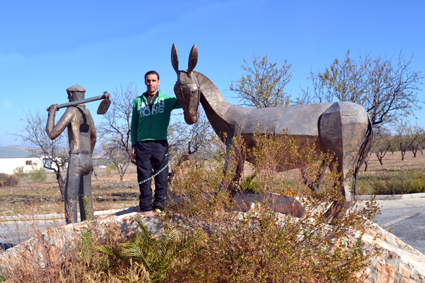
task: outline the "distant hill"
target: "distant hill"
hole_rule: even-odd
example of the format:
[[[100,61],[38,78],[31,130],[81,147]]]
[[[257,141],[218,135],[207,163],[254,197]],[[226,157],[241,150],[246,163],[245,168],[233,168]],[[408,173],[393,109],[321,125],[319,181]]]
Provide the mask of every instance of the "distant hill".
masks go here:
[[[6,146],[8,147],[12,147],[19,148],[24,150],[29,151],[33,148],[29,147],[15,145],[11,145],[13,146]]]

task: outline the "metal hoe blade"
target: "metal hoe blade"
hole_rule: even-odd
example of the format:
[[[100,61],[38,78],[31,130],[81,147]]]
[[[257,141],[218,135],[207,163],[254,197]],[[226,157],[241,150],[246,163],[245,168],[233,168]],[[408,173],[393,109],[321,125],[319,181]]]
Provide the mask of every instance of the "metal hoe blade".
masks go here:
[[[106,113],[109,108],[110,104],[111,104],[111,100],[108,98],[107,98],[103,100],[100,104],[98,108],[97,113],[98,115],[102,115]]]

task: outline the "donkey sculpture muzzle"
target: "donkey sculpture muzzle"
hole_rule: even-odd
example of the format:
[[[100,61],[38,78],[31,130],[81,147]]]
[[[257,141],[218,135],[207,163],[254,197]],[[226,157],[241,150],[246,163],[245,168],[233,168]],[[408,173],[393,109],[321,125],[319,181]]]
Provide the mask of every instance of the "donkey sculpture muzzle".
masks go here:
[[[179,100],[179,102],[183,109],[185,122],[188,124],[194,124],[197,120],[197,114],[199,105],[200,93],[198,87],[196,83],[185,83],[183,84],[178,82],[177,81],[174,87],[174,91]]]

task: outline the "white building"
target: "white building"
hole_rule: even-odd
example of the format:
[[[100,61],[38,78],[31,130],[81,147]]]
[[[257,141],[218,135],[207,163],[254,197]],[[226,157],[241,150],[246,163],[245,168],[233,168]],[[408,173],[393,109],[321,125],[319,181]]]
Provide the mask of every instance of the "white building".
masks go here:
[[[0,147],[0,173],[13,174],[14,169],[22,166],[25,172],[29,171],[36,167],[42,166],[42,162],[39,157],[35,156],[29,152],[23,149],[16,147]]]

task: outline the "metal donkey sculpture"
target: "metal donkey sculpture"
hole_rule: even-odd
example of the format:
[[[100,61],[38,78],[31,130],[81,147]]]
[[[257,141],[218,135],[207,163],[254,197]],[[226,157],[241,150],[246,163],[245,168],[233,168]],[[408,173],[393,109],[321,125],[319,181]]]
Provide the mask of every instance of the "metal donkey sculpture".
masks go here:
[[[310,146],[312,142],[316,144],[316,148],[325,153],[332,153],[337,161],[337,172],[341,173],[340,178],[341,185],[340,190],[346,201],[351,201],[350,183],[346,176],[349,171],[353,170],[354,186],[357,173],[360,166],[369,152],[372,140],[372,128],[368,113],[361,105],[344,101],[298,106],[252,109],[242,107],[228,103],[214,84],[204,74],[194,71],[198,58],[198,51],[195,44],[192,48],[189,58],[188,70],[179,70],[177,49],[173,43],[171,57],[172,65],[178,76],[174,89],[175,94],[183,109],[186,123],[191,124],[196,122],[199,103],[203,106],[207,117],[216,133],[227,146],[228,151],[231,147],[234,135],[240,134],[247,147],[253,147],[253,136],[255,132],[266,133],[277,135],[286,134],[295,139],[300,148]],[[332,213],[347,207],[347,203],[333,202]],[[249,161],[249,154],[245,157]]]

